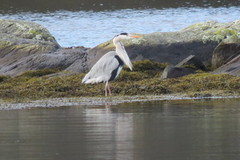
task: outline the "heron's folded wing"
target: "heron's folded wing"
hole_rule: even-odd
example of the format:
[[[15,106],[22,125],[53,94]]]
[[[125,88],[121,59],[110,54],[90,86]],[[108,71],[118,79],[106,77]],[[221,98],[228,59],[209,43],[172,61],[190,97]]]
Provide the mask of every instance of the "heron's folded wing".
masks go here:
[[[97,62],[92,68],[86,75],[83,79],[82,82],[83,83],[94,83],[105,82],[109,81],[112,75],[112,72],[118,68],[120,64],[119,65],[119,61],[115,58],[116,54],[114,51],[110,51],[112,52],[109,52],[100,58]]]

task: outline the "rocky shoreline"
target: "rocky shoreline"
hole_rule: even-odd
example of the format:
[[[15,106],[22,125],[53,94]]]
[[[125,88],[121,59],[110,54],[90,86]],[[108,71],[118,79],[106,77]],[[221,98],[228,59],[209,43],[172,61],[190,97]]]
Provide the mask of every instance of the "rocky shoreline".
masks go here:
[[[240,95],[240,20],[235,21],[226,23],[220,23],[212,21],[194,24],[175,32],[157,32],[149,34],[141,34],[142,38],[123,41],[124,45],[134,66],[134,71],[131,72],[125,68],[116,81],[112,83],[115,95],[120,96],[150,95],[152,94],[157,95],[180,94],[198,98],[198,94],[204,94],[220,96],[230,95],[231,96]],[[84,85],[80,82],[83,76],[102,55],[114,48],[111,40],[102,43],[93,48],[77,47],[73,47],[65,48],[61,47],[47,29],[37,23],[15,20],[0,20],[0,99],[20,100],[25,98],[31,100],[50,98],[69,97],[93,97],[102,95],[102,84],[92,85]]]
[[[220,23],[212,21],[194,24],[175,32],[157,32],[149,34],[143,34],[140,39],[124,41],[124,44],[131,60],[134,61],[148,59],[154,61],[163,63],[176,64],[188,56],[193,55],[201,61],[206,67],[214,69],[221,68],[215,72],[218,73],[225,73],[233,75],[240,76],[240,62],[238,57],[235,61],[230,61],[240,55],[240,20],[226,23]],[[111,50],[115,50],[111,40],[110,40],[92,48],[78,47],[62,48],[46,28],[36,23],[16,20],[8,20],[0,19],[0,75],[16,76],[26,71],[32,70],[57,68],[72,73],[81,73],[89,70],[102,55]]]

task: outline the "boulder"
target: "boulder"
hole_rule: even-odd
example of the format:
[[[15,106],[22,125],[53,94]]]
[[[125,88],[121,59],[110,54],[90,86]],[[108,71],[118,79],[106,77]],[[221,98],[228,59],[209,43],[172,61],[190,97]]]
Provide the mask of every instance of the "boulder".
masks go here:
[[[214,50],[221,41],[227,37],[231,37],[236,35],[240,30],[240,21],[236,21],[227,23],[220,23],[213,21],[207,22],[194,24],[183,29],[175,32],[158,32],[147,34],[143,34],[141,38],[129,40],[123,42],[131,60],[138,60],[147,59],[160,62],[167,62],[172,64],[176,64],[180,61],[186,57],[190,55],[194,55],[201,61],[205,64],[210,65],[212,60],[212,54]],[[88,67],[91,68],[101,56],[111,50],[114,50],[115,48],[111,40],[109,40],[89,50],[88,55]]]
[[[196,70],[198,69],[202,70],[206,70],[206,68],[204,64],[197,58],[196,59],[195,55],[191,55],[189,56],[177,64],[176,67],[182,67],[196,69]]]
[[[217,46],[213,52],[212,62],[212,66],[213,68],[217,68],[225,64],[235,57],[239,55],[240,55],[240,33],[239,31],[239,36],[237,33],[235,37],[230,37],[226,39],[225,39]]]
[[[86,70],[85,59],[86,61],[86,48],[81,47],[79,48],[70,49],[62,48],[54,52],[48,53],[36,54],[28,55],[30,56],[20,58],[19,60],[14,63],[7,65],[5,65],[5,67],[0,68],[0,73],[6,75],[12,76],[16,76],[26,71],[32,70],[56,68],[63,70],[66,70],[67,72],[76,73],[82,72]],[[72,66],[77,64],[77,67],[72,67]]]
[[[65,70],[69,72],[76,73],[82,72],[86,70],[86,53],[88,49],[83,47],[67,48],[61,48],[54,38],[47,29],[40,25],[32,22],[21,21],[17,20],[0,20],[0,75],[6,75],[15,76],[20,74],[25,71],[50,68],[56,68]]]
[[[186,68],[178,67],[172,65],[168,65],[164,70],[160,78],[161,79],[170,78],[174,78],[181,77],[186,75],[195,73],[195,71],[194,70],[190,68]]]
[[[31,22],[16,20],[6,20],[0,19],[0,58],[4,58],[9,57],[13,60],[13,57],[21,57],[29,55],[36,53],[51,52],[56,50],[60,47],[53,36],[51,35],[47,29],[38,24]]]
[[[212,72],[214,74],[223,74],[221,73],[233,75],[240,77],[240,55],[239,55],[237,56],[230,61],[224,65],[220,67]]]
[[[28,56],[35,54],[47,53],[55,51],[60,48],[59,44],[56,42],[55,38],[51,35],[47,29],[38,24],[31,22],[22,21],[16,20],[6,20],[0,19],[0,66],[1,70],[5,70],[8,66],[18,62],[21,59]],[[0,71],[0,74],[4,74],[4,73]]]

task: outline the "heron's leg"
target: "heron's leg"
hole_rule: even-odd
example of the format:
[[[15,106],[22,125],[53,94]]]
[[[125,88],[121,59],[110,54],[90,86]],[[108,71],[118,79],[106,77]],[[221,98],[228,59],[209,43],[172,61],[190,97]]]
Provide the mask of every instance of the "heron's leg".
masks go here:
[[[107,96],[108,92],[108,82],[106,82],[104,92],[105,90],[105,96]]]
[[[108,83],[108,92],[110,96],[112,95],[110,87],[110,83]]]

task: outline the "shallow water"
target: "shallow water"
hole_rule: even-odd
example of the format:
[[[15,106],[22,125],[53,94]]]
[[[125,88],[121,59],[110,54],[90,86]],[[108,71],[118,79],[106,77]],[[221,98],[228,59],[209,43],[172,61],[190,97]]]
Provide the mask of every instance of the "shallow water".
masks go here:
[[[72,3],[62,0],[58,2],[52,1],[44,3],[38,4],[38,1],[29,3],[29,0],[22,0],[14,3],[9,1],[1,4],[5,4],[0,7],[0,18],[9,19],[17,19],[31,21],[38,23],[46,27],[53,35],[62,47],[78,46],[93,47],[110,39],[121,32],[138,33],[145,34],[155,32],[163,32],[176,31],[194,23],[208,21],[212,20],[220,22],[228,22],[238,20],[240,13],[240,0],[230,1],[195,1],[191,0],[187,1],[182,1],[172,0],[167,3],[164,1],[131,1],[122,1],[122,4],[117,1],[103,1],[83,0],[81,1],[73,0]]]
[[[0,159],[8,160],[12,159],[25,160],[51,160],[55,159],[62,160],[78,160],[121,159],[139,159],[186,160],[215,160],[238,159],[240,156],[240,99],[225,99],[223,100],[202,100],[192,101],[188,100],[176,101],[161,101],[145,103],[135,103],[123,104],[115,106],[83,106],[52,108],[43,108],[19,110],[0,110]]]

